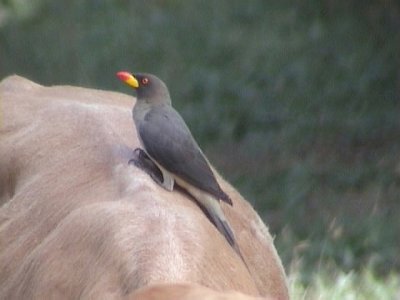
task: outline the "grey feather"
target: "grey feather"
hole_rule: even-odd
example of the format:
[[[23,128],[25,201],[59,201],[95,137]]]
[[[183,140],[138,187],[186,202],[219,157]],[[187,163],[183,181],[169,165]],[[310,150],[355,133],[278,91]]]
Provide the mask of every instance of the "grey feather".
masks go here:
[[[232,205],[231,199],[221,189],[205,157],[200,148],[192,136],[189,129],[180,115],[169,105],[154,105],[146,114],[137,128],[146,151],[155,160],[168,171],[178,176],[182,179],[196,187],[211,194],[218,199],[220,199]]]

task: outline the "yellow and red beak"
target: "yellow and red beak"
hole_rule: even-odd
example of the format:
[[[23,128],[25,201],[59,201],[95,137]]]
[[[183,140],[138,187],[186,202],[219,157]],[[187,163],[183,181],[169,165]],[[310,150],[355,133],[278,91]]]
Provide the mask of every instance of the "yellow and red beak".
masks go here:
[[[138,88],[139,87],[139,83],[137,79],[130,73],[125,71],[121,71],[116,74],[119,79],[123,81],[130,86],[134,88]]]

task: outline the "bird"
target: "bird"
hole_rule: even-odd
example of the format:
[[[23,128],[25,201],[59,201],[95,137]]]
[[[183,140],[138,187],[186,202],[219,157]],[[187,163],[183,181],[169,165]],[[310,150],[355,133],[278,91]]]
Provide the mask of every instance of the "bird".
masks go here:
[[[136,90],[137,101],[133,108],[132,115],[136,128],[138,137],[145,153],[159,169],[162,175],[163,181],[159,182],[165,189],[172,191],[175,183],[187,191],[200,205],[204,209],[210,220],[231,246],[244,261],[243,257],[237,245],[233,231],[221,207],[221,201],[233,206],[232,201],[219,185],[207,159],[180,114],[173,108],[169,91],[165,83],[155,75],[144,73],[132,73],[125,71],[119,71],[116,76],[121,80]]]

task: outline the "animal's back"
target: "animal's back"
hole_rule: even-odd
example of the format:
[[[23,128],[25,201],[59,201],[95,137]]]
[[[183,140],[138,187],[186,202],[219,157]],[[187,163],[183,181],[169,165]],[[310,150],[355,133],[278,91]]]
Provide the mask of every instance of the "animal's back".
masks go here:
[[[117,93],[64,86],[44,87],[13,75],[0,83],[0,252],[0,299],[91,298],[122,299],[139,288],[155,283],[190,282],[206,286],[219,291],[234,290],[253,295],[268,295],[280,298],[287,298],[287,289],[283,270],[268,231],[250,205],[230,186],[218,177],[220,184],[233,200],[233,207],[224,207],[225,212],[237,235],[238,241],[251,270],[250,275],[240,259],[190,198],[178,191],[168,192],[157,185],[144,173],[128,163],[133,149],[139,146],[131,116],[134,98]]]

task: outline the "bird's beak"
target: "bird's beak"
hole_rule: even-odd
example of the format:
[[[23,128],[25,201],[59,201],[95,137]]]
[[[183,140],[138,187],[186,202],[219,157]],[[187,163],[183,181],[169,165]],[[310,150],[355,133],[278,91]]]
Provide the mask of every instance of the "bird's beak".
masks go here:
[[[119,79],[123,81],[130,86],[134,88],[138,88],[139,87],[139,83],[138,81],[131,73],[123,71],[121,71],[116,74]]]

